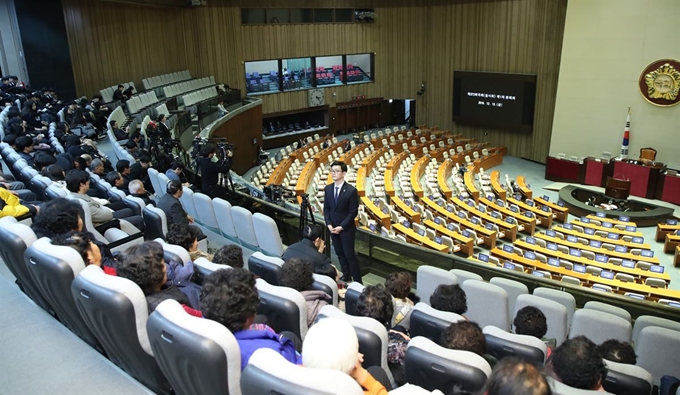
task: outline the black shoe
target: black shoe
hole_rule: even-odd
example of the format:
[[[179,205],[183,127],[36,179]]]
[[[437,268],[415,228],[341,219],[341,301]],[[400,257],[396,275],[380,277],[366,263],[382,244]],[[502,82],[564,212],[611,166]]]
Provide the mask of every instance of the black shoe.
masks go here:
[[[351,277],[352,276],[342,276],[340,279],[340,281],[347,283],[349,283],[353,281]]]

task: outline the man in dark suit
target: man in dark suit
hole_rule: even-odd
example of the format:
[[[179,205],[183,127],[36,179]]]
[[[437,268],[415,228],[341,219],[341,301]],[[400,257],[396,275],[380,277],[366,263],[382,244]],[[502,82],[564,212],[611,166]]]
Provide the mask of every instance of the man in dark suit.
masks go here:
[[[173,224],[189,225],[194,223],[194,219],[186,213],[179,199],[180,199],[183,194],[183,187],[180,181],[172,181],[168,183],[166,191],[167,193],[162,196],[157,205],[157,207],[165,213],[168,229]],[[195,228],[199,230],[201,237],[203,234],[199,227]]]
[[[326,275],[336,280],[337,278],[337,272],[335,268],[332,264],[330,258],[323,254],[325,247],[325,243],[321,236],[322,234],[322,229],[319,225],[313,224],[308,224],[303,229],[303,236],[302,240],[289,246],[282,255],[282,259],[285,261],[295,258],[312,263],[314,273]]]
[[[355,220],[358,213],[359,197],[356,189],[344,181],[347,171],[347,165],[340,161],[334,161],[331,166],[331,176],[334,183],[325,187],[324,212],[325,222],[331,234],[331,239],[340,263],[343,274],[341,280],[348,282],[352,280],[362,283],[358,259],[354,248],[356,231]]]

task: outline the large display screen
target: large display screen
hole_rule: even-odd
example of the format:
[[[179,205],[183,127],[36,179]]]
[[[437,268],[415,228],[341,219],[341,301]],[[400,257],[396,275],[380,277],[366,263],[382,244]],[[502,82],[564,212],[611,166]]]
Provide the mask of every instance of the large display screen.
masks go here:
[[[512,131],[531,132],[533,124],[535,101],[536,75],[464,71],[454,71],[453,102],[453,121],[457,123],[488,127]]]

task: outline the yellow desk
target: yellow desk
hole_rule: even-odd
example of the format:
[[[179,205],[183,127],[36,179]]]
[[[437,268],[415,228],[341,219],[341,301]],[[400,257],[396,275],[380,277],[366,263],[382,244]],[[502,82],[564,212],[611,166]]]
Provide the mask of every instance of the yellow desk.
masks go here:
[[[489,169],[496,166],[502,164],[505,151],[507,151],[506,147],[499,147],[489,150],[490,155],[486,156],[483,156],[481,146],[479,150],[480,155],[479,159],[474,160],[473,164],[475,168],[475,171],[477,171],[481,168],[485,169]]]
[[[639,231],[631,232],[615,228],[608,228],[591,223],[584,223],[579,219],[575,219],[570,223],[580,226],[584,228],[590,228],[596,230],[602,231],[606,233],[615,233],[620,235],[624,235],[634,237],[643,237],[642,232]]]
[[[493,231],[487,229],[480,225],[477,225],[472,223],[466,219],[460,217],[454,213],[448,211],[444,208],[439,206],[434,202],[428,198],[423,197],[419,200],[426,205],[431,210],[433,210],[440,215],[466,228],[474,230],[478,235],[484,239],[484,244],[488,245],[491,249],[495,247],[497,234]]]
[[[384,184],[385,194],[391,197],[395,197],[396,193],[394,186],[393,177],[393,170],[390,168],[385,170],[384,177]]]
[[[680,235],[672,234],[668,233],[665,237],[664,248],[664,252],[669,253],[673,253],[676,249],[676,247],[680,245]]]
[[[303,168],[299,174],[297,182],[295,186],[295,191],[298,196],[302,195],[306,193],[308,189],[310,181],[313,179],[315,173],[318,166],[315,161],[308,161]]]
[[[427,156],[423,156],[415,163],[411,171],[410,176],[410,180],[413,194],[417,195],[419,197],[423,197],[424,193],[423,189],[420,183],[420,179],[424,171],[426,165],[429,159]]]
[[[507,239],[511,241],[515,240],[517,236],[517,225],[513,224],[509,224],[500,218],[496,218],[491,215],[487,213],[483,213],[476,208],[469,205],[462,201],[458,197],[454,197],[450,200],[461,209],[473,215],[478,216],[482,219],[486,221],[494,224],[498,226],[500,230],[504,232],[504,236],[503,239]]]
[[[448,253],[448,247],[445,245],[437,243],[430,239],[425,236],[422,236],[415,232],[415,231],[400,224],[393,224],[393,229],[397,232],[405,236],[407,240],[412,243],[422,245],[440,252],[444,253]]]
[[[610,222],[614,224],[614,225],[633,226],[637,227],[636,223],[634,222],[627,222],[621,221],[617,219],[605,217],[606,218],[598,217],[597,215],[593,214],[588,214],[586,217],[590,219],[599,221],[604,222]]]
[[[658,224],[657,227],[655,239],[656,241],[661,242],[665,241],[665,238],[666,234],[673,233],[679,230],[680,230],[680,224],[675,225],[671,225],[663,223],[662,224]]]
[[[527,211],[534,213],[536,217],[541,220],[541,225],[549,229],[551,228],[552,224],[552,213],[544,211],[535,206],[531,206],[527,204],[512,197],[508,197],[506,202],[514,204],[521,208],[526,212]]]
[[[674,267],[680,267],[680,245],[676,246],[673,262]]]
[[[495,210],[500,212],[506,216],[509,216],[515,218],[519,224],[523,225],[524,229],[522,232],[532,235],[535,233],[536,225],[536,218],[530,218],[523,216],[520,212],[515,213],[508,208],[507,207],[498,205],[495,201],[491,201],[483,197],[481,200],[482,203]]]
[[[587,273],[581,273],[572,271],[560,266],[552,266],[541,262],[537,260],[532,260],[516,254],[505,251],[498,247],[496,247],[490,251],[492,255],[501,258],[515,262],[527,267],[544,271],[547,271],[557,275],[561,278],[561,276],[565,275],[577,278],[582,281],[588,283],[592,276]]]
[[[366,188],[365,184],[366,178],[366,169],[365,167],[361,167],[357,170],[356,187],[356,188],[360,197],[364,197],[366,194]]]
[[[360,197],[361,204],[363,204],[368,211],[368,214],[375,220],[383,227],[387,229],[391,229],[391,220],[389,214],[386,214],[380,210],[381,209],[372,202],[369,198],[364,196]]]
[[[459,233],[448,229],[430,220],[426,220],[424,223],[427,227],[434,230],[439,234],[450,237],[455,242],[453,243],[460,247],[460,252],[464,253],[468,257],[473,254],[474,244],[475,244],[473,239],[469,237],[466,237]]]
[[[555,216],[555,218],[563,223],[567,221],[568,213],[568,207],[562,207],[555,203],[546,200],[541,197],[536,197],[533,199],[536,204],[544,205],[550,208]]]
[[[479,191],[474,184],[473,179],[473,173],[470,171],[468,171],[464,173],[464,183],[468,192],[476,203],[479,203],[480,193]]]
[[[525,196],[526,198],[531,199],[532,199],[532,192],[531,190],[526,183],[525,177],[523,176],[517,176],[516,181],[520,189],[521,194]]]
[[[285,159],[280,162],[271,174],[266,183],[266,185],[278,185],[282,184],[286,174],[288,170],[292,164],[294,160],[290,158]]]
[[[403,214],[408,218],[410,222],[421,223],[421,213],[417,212],[407,205],[403,200],[398,197],[390,197],[390,203],[394,204],[397,210]]]
[[[497,170],[495,170],[490,173],[490,180],[493,192],[502,200],[505,201],[506,199],[507,191],[502,186],[500,180],[500,172]]]
[[[634,255],[628,252],[624,253],[615,251],[611,251],[604,248],[599,248],[577,242],[571,242],[566,240],[562,240],[556,237],[551,237],[545,234],[539,233],[533,235],[536,237],[552,243],[582,250],[590,251],[594,253],[605,255],[609,257],[619,258],[627,260],[649,262],[658,265],[659,263],[659,257],[653,257],[651,258]]]
[[[453,166],[454,162],[451,160],[446,160],[439,166],[437,176],[437,180],[439,188],[442,194],[448,199],[450,199],[453,193],[450,187],[448,186],[447,181],[448,178],[451,174],[451,170]]]
[[[593,240],[600,241],[604,243],[608,243],[616,245],[622,245],[628,248],[640,248],[649,249],[649,245],[645,243],[643,244],[636,244],[631,241],[629,242],[622,239],[615,240],[593,234],[594,235],[589,235],[585,233],[580,232],[574,229],[567,229],[560,226],[557,226],[552,229],[567,235],[572,235],[585,238],[589,240]]]

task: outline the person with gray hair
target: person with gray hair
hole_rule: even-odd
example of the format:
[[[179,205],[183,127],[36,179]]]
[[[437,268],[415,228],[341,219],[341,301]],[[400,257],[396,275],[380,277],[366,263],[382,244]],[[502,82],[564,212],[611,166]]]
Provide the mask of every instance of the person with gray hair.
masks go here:
[[[98,158],[91,160],[90,167],[90,169],[92,173],[97,175],[103,178],[106,174],[105,173],[105,169],[104,164],[102,160]]]
[[[355,330],[349,322],[335,318],[323,318],[309,329],[302,346],[302,358],[303,366],[311,368],[337,370],[349,375],[356,380],[358,384],[364,388],[364,394],[377,395],[387,395],[386,382],[389,387],[389,380],[386,373],[379,366],[372,366],[367,369],[363,368],[363,354],[359,353],[359,344]]]
[[[130,193],[130,196],[137,197],[143,200],[146,206],[150,204],[156,206],[155,202],[149,198],[149,194],[146,190],[142,181],[138,180],[131,180],[128,186],[128,189]]]

